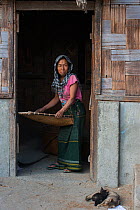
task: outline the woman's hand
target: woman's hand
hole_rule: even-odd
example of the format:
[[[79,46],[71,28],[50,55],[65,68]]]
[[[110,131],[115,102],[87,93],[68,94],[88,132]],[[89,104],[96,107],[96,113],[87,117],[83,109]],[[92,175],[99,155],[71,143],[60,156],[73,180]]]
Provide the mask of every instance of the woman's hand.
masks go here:
[[[55,115],[56,118],[61,118],[63,115],[64,111],[63,110],[59,110]]]

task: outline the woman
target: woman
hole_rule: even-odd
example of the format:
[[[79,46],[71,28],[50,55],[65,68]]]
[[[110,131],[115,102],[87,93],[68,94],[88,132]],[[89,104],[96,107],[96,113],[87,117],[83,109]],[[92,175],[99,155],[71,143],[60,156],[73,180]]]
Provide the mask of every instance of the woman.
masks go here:
[[[69,115],[73,115],[74,119],[74,125],[67,126],[61,127],[60,128],[58,139],[58,158],[57,163],[51,164],[48,168],[48,169],[52,169],[56,168],[60,169],[64,169],[64,172],[79,171],[82,169],[81,162],[81,140],[84,123],[85,117],[85,110],[84,106],[82,102],[82,96],[81,91],[79,86],[79,82],[75,74],[72,74],[71,72],[73,68],[73,65],[68,57],[64,55],[61,55],[56,58],[54,66],[54,79],[52,85],[52,89],[55,93],[55,97],[47,104],[43,107],[35,111],[38,112],[43,112],[48,109],[56,105],[59,101],[60,99],[62,106],[62,107],[55,115],[56,118],[60,118],[64,115],[62,114]]]

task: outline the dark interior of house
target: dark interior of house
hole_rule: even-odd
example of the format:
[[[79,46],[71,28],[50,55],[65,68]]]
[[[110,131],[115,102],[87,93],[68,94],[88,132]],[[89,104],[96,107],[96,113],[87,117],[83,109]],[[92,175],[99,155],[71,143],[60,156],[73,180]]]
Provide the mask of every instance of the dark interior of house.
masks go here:
[[[58,55],[64,54],[69,57],[74,65],[73,73],[76,73],[80,81],[82,89],[83,99],[86,109],[86,122],[82,144],[82,160],[87,162],[89,153],[90,125],[90,117],[89,104],[90,96],[91,74],[91,46],[90,34],[92,31],[92,15],[89,11],[87,14],[82,11],[75,12],[53,11],[28,11],[19,13],[19,31],[17,34],[18,58],[17,94],[17,102],[18,112],[34,111],[46,104],[53,98],[54,94],[51,90],[51,85],[53,78],[53,66],[55,59]],[[19,149],[18,161],[22,163],[30,163],[38,160],[48,154],[57,155],[57,138],[59,127],[52,126],[45,124],[33,121],[22,116],[18,115],[17,120],[19,127],[19,145],[17,145]],[[60,108],[60,104],[59,104],[47,111],[47,113],[55,113]]]

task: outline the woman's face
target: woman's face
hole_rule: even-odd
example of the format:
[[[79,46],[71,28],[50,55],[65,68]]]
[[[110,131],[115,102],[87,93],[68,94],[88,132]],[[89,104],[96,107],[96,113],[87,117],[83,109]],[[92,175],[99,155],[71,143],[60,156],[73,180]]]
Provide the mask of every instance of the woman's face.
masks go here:
[[[68,63],[66,59],[61,59],[58,63],[57,67],[58,73],[62,79],[63,78],[64,78],[68,71]]]

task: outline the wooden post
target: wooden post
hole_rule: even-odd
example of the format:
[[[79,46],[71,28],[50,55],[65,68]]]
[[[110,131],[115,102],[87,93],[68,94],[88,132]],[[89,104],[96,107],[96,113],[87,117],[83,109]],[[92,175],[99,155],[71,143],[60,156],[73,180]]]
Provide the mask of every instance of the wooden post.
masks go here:
[[[94,33],[95,41],[95,63],[94,80],[94,87],[95,85],[94,90],[95,94],[100,94],[101,92],[101,39],[102,41],[101,36],[101,26],[102,18],[101,20],[102,14],[102,0],[96,0],[95,7],[95,29]]]
[[[13,32],[14,36],[13,45],[13,65],[14,69],[13,80],[14,93],[13,94],[13,99],[10,100],[10,107],[9,105],[10,111],[9,109],[10,113],[10,176],[16,176],[16,139],[17,141],[16,134],[16,101],[16,83],[15,85],[16,77],[16,44],[16,15],[15,0],[13,0],[11,6],[11,8],[13,12]]]
[[[91,36],[92,42],[92,49],[91,66],[91,88],[90,105],[90,109],[91,113],[90,118],[90,176],[93,181],[94,178],[94,174],[93,176],[94,172],[94,103],[95,99],[94,90],[94,73],[95,67],[94,69],[95,61],[95,56],[94,49],[95,51],[94,41],[95,43],[94,36],[95,19],[95,17],[93,14],[92,19],[92,32]]]
[[[102,1],[100,0],[101,1],[96,1],[95,6],[95,16],[92,16],[92,59],[91,63],[92,67],[91,84],[91,104],[90,111],[91,109],[90,128],[90,175],[91,179],[95,182],[96,181],[97,171],[97,131],[98,109],[97,111],[98,106],[98,102],[95,98],[95,94],[100,94],[101,88],[101,23],[102,5]]]

